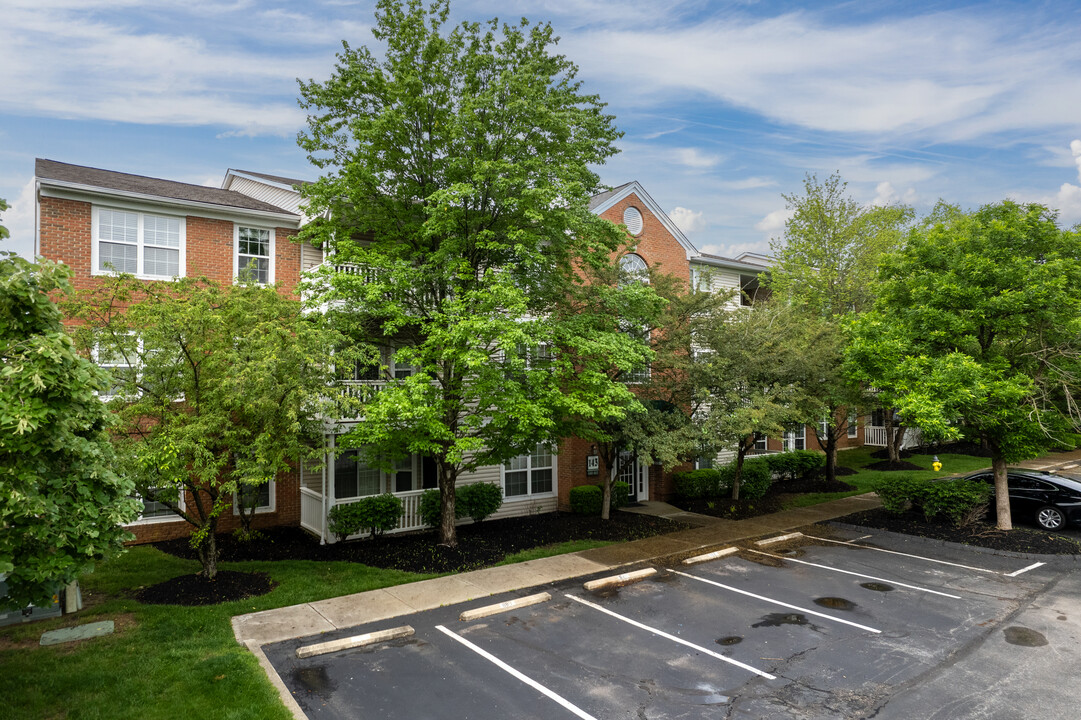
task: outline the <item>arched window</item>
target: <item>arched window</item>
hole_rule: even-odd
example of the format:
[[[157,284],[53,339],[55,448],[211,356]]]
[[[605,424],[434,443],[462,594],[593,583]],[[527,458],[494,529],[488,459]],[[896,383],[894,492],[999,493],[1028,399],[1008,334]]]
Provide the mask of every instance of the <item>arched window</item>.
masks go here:
[[[623,283],[634,282],[648,283],[648,267],[644,259],[640,256],[634,253],[629,253],[620,258],[621,279]]]

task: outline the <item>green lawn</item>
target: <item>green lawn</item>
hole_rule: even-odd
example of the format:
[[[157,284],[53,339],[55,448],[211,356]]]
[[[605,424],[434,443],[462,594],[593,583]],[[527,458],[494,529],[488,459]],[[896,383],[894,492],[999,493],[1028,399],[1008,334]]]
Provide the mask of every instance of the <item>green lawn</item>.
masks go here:
[[[871,453],[879,449],[870,446],[838,452],[838,465],[858,470],[857,474],[853,475],[838,476],[838,479],[858,487],[855,491],[832,493],[812,493],[798,496],[785,503],[786,509],[813,505],[840,498],[873,491],[879,482],[903,474],[921,478],[945,477],[951,475],[966,473],[989,467],[991,461],[987,458],[954,454],[942,454],[938,456],[943,465],[942,469],[937,473],[931,469],[934,455],[914,455],[906,460],[927,469],[922,471],[878,471],[862,469],[867,465],[881,461],[871,457]]]
[[[235,641],[230,624],[231,616],[395,585],[433,577],[342,562],[287,561],[222,563],[221,569],[267,572],[280,585],[266,596],[209,607],[150,606],[124,596],[131,590],[199,570],[199,563],[176,558],[149,547],[137,547],[80,580],[89,606],[74,618],[59,619],[0,629],[0,716],[6,720],[68,718],[134,719],[151,718],[186,720],[213,718],[226,720],[291,718],[253,656]],[[110,619],[117,623],[117,634],[72,645],[38,647],[41,632],[61,626]]]
[[[497,565],[507,565],[558,555],[581,551],[611,545],[614,541],[586,540],[573,540],[555,544],[533,548],[508,555]]]

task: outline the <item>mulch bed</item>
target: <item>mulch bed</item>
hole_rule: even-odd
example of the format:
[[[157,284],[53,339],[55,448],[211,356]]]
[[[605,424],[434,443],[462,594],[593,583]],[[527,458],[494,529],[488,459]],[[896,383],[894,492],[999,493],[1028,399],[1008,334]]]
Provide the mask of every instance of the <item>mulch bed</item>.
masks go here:
[[[441,547],[436,531],[407,534],[398,534],[324,545],[319,545],[319,539],[296,527],[273,528],[260,531],[262,538],[243,543],[227,533],[217,535],[220,561],[281,560],[348,561],[376,567],[420,573],[442,573],[472,570],[497,563],[509,554],[532,548],[575,540],[627,541],[685,529],[685,524],[650,516],[614,511],[610,520],[565,513],[553,513],[493,520],[458,527],[458,548]],[[197,557],[185,538],[154,544],[162,551],[184,558]]]
[[[134,594],[135,599],[146,604],[167,604],[189,606],[198,606],[215,604],[263,595],[271,591],[278,583],[272,580],[268,574],[261,572],[239,572],[219,569],[214,580],[209,580],[200,573],[175,577],[167,581],[138,590]]]
[[[909,512],[899,515],[893,515],[880,508],[837,518],[838,522],[928,538],[1004,551],[1035,554],[1057,554],[1072,555],[1081,554],[1081,543],[1067,537],[1039,530],[1021,527],[1008,531],[999,530],[993,523],[978,523],[962,528],[957,528],[952,525],[928,522],[920,512]]]

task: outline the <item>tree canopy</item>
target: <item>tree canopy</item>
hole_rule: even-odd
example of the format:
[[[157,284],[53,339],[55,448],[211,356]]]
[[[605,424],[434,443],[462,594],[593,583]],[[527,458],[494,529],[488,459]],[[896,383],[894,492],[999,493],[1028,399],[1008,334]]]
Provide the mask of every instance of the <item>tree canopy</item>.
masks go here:
[[[310,286],[313,300],[356,347],[381,347],[408,371],[396,372],[372,354],[375,373],[362,380],[372,387],[355,425],[341,428],[340,446],[359,448],[369,462],[390,469],[394,461],[416,453],[433,459],[443,502],[442,541],[455,545],[454,485],[460,475],[481,465],[500,464],[542,443],[555,444],[570,419],[621,417],[629,394],[609,370],[646,361],[649,352],[640,339],[621,331],[620,316],[650,303],[649,293],[581,292],[587,277],[606,272],[627,235],[589,211],[587,198],[599,188],[592,167],[616,152],[617,131],[596,96],[581,93],[574,64],[551,50],[556,40],[549,25],[468,23],[447,29],[448,3],[380,1],[373,33],[383,52],[345,45],[330,80],[301,82],[301,103],[310,118],[298,141],[324,176],[304,190],[309,214],[323,219],[306,227],[304,235],[323,246],[334,261]]]
[[[968,213],[946,206],[938,208],[929,220],[911,232],[903,248],[883,258],[879,294],[873,311],[854,321],[847,359],[855,376],[891,394],[901,412],[929,438],[950,438],[965,434],[984,441],[991,450],[996,479],[999,528],[1011,528],[1005,473],[1006,463],[1022,460],[1063,442],[1079,426],[1078,392],[1081,387],[1081,234],[1058,228],[1054,214],[1041,206],[1005,201]]]
[[[61,315],[49,293],[68,291],[68,268],[45,261],[35,264],[10,253],[0,253],[0,508],[0,573],[7,573],[8,601],[16,607],[31,603],[47,605],[59,585],[69,583],[94,562],[118,552],[130,534],[120,526],[137,518],[138,506],[131,481],[117,474],[108,431],[110,416],[96,393],[107,387],[110,379],[91,362],[79,355],[61,323]]]
[[[111,406],[120,418],[117,441],[124,469],[134,480],[140,497],[163,505],[192,526],[192,542],[209,577],[216,575],[217,551],[214,537],[222,513],[232,513],[235,498],[240,509],[278,473],[290,470],[298,459],[321,451],[322,417],[332,413],[335,399],[327,392],[333,372],[330,353],[335,337],[318,314],[303,315],[298,301],[281,295],[273,288],[244,282],[222,285],[200,278],[181,278],[171,282],[146,283],[121,274],[77,295],[66,309],[82,323],[76,334],[83,349],[112,369]]]

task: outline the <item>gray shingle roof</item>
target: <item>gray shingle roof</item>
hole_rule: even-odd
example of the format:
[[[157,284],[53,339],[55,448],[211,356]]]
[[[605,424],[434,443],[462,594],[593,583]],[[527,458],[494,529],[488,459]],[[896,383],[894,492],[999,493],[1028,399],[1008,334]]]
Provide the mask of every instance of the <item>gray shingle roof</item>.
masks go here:
[[[98,188],[121,191],[156,197],[217,205],[225,207],[296,215],[284,209],[233,191],[76,165],[38,158],[35,167],[35,174],[39,179],[60,181]]]
[[[608,191],[600,193],[591,197],[589,201],[589,209],[593,210],[624,188],[632,184],[633,181],[621,185]]]

